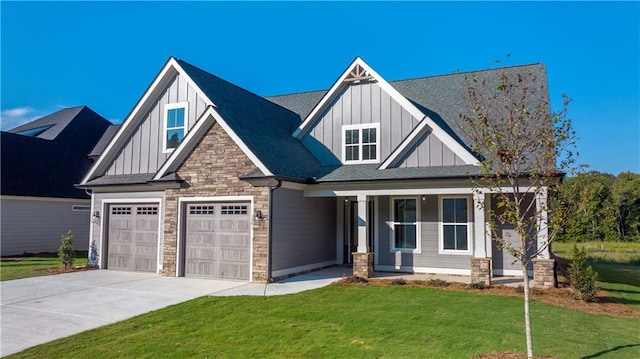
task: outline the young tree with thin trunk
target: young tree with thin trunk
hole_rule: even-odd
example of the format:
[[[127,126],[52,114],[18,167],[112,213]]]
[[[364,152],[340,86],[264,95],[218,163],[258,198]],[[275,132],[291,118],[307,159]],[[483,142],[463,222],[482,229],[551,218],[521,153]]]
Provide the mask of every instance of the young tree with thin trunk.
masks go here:
[[[502,69],[497,78],[487,78],[481,73],[467,76],[464,100],[469,106],[468,111],[460,115],[465,124],[463,131],[473,145],[473,149],[481,160],[481,175],[472,179],[476,193],[490,194],[492,206],[485,205],[492,238],[502,250],[511,254],[520,265],[523,275],[525,327],[528,358],[532,358],[534,354],[531,325],[528,270],[533,260],[546,253],[549,245],[559,232],[563,219],[562,212],[548,205],[556,184],[574,163],[575,133],[566,115],[570,99],[563,95],[563,108],[557,113],[551,113],[546,80],[542,73],[531,73],[531,67]],[[509,238],[508,233],[516,233],[515,238]],[[513,231],[501,231],[506,227]]]

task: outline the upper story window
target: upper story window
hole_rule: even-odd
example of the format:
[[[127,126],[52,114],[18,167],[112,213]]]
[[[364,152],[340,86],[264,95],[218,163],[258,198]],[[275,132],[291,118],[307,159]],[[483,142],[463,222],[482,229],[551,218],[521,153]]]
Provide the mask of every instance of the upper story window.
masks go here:
[[[441,253],[466,254],[470,253],[470,238],[469,199],[466,197],[443,197],[441,200],[441,228],[440,233]]]
[[[343,126],[343,163],[347,164],[354,163],[379,163],[379,123],[368,124],[348,125]]]
[[[165,119],[164,126],[165,130],[164,143],[164,152],[170,152],[179,146],[183,139],[185,134],[185,123],[187,111],[187,102],[182,103],[168,104],[165,107]]]

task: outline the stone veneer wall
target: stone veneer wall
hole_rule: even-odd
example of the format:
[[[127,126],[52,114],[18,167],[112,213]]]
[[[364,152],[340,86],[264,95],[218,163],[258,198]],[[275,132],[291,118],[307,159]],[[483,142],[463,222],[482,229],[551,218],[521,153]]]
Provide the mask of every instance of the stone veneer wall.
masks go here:
[[[176,173],[185,181],[181,189],[169,189],[165,191],[166,196],[164,213],[165,217],[164,225],[163,268],[161,274],[168,276],[176,276],[176,270],[178,203],[178,197],[248,196],[253,196],[253,211],[261,210],[264,219],[259,221],[253,221],[253,281],[260,282],[266,282],[268,247],[268,187],[254,187],[237,177],[257,169],[252,162],[218,124],[215,122]]]
[[[471,257],[471,281],[474,283],[481,282],[488,286],[492,285],[491,284],[491,258],[485,258]]]

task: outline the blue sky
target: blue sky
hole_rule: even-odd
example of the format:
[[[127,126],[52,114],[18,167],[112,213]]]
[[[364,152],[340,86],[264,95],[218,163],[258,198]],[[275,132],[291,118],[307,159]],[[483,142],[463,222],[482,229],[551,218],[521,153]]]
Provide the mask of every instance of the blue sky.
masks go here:
[[[329,88],[355,56],[360,56],[387,80],[392,80],[496,67],[495,60],[501,60],[499,66],[545,62],[547,70],[552,106],[559,110],[562,92],[573,98],[569,113],[579,137],[579,161],[601,172],[640,171],[640,2],[634,2],[544,2],[448,3],[426,2],[388,3],[376,2],[334,3],[313,3],[127,2],[11,2],[1,1],[1,105],[3,130],[68,106],[87,105],[114,123],[122,121],[170,56],[176,56],[262,96]]]

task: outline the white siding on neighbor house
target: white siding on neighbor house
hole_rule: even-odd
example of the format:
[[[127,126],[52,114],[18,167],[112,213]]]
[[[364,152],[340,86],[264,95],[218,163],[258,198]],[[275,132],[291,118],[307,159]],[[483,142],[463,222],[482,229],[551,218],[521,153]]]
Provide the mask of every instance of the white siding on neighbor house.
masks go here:
[[[103,258],[102,253],[104,253],[103,248],[107,236],[109,215],[108,214],[108,205],[120,203],[136,204],[157,203],[157,202],[150,202],[149,199],[160,199],[159,210],[159,221],[158,260],[158,267],[162,266],[162,249],[164,229],[164,200],[165,196],[164,191],[155,191],[151,192],[132,192],[110,193],[93,193],[93,200],[91,214],[98,210],[100,215],[100,220],[96,223],[87,219],[90,224],[91,232],[89,240],[87,242],[87,247],[94,240],[98,249],[100,267],[104,267],[107,258]]]
[[[324,165],[339,164],[342,159],[342,126],[356,124],[380,123],[380,132],[378,142],[380,149],[380,162],[390,155],[412,131],[421,119],[417,119],[392,98],[376,82],[362,82],[364,83],[351,84],[340,93],[308,133],[301,139],[309,149]]]
[[[427,195],[424,201],[420,198],[421,208],[420,239],[421,249],[420,253],[400,252],[393,252],[390,250],[391,246],[391,230],[390,197],[379,197],[378,209],[379,213],[378,225],[380,226],[377,250],[378,265],[387,266],[394,266],[470,270],[471,267],[470,262],[471,255],[439,254],[439,214],[438,210],[439,202],[438,196],[434,195]]]
[[[335,212],[336,204],[336,198],[303,197],[303,191],[281,188],[274,191],[273,204],[273,233],[272,246],[273,263],[272,270],[276,271],[291,268],[307,266],[332,261],[335,265],[336,255],[336,216]]]
[[[143,120],[107,170],[106,175],[156,173],[171,153],[163,153],[164,123],[164,105],[182,102],[188,102],[188,113],[185,119],[185,136],[205,110],[208,104],[198,93],[195,87],[182,76],[177,75],[155,101],[155,105],[144,115]]]
[[[448,147],[434,135],[430,133],[422,138],[414,147],[399,163],[397,167],[419,167],[442,166],[464,165],[466,163],[459,157]]]
[[[0,217],[1,240],[0,247],[2,256],[13,255],[20,255],[24,253],[56,252],[61,243],[61,236],[71,230],[74,236],[73,246],[75,250],[84,251],[88,250],[89,226],[90,211],[73,211],[73,205],[90,206],[90,200],[74,199],[67,199],[24,197],[10,196],[12,197],[2,197],[0,206],[1,210]]]

